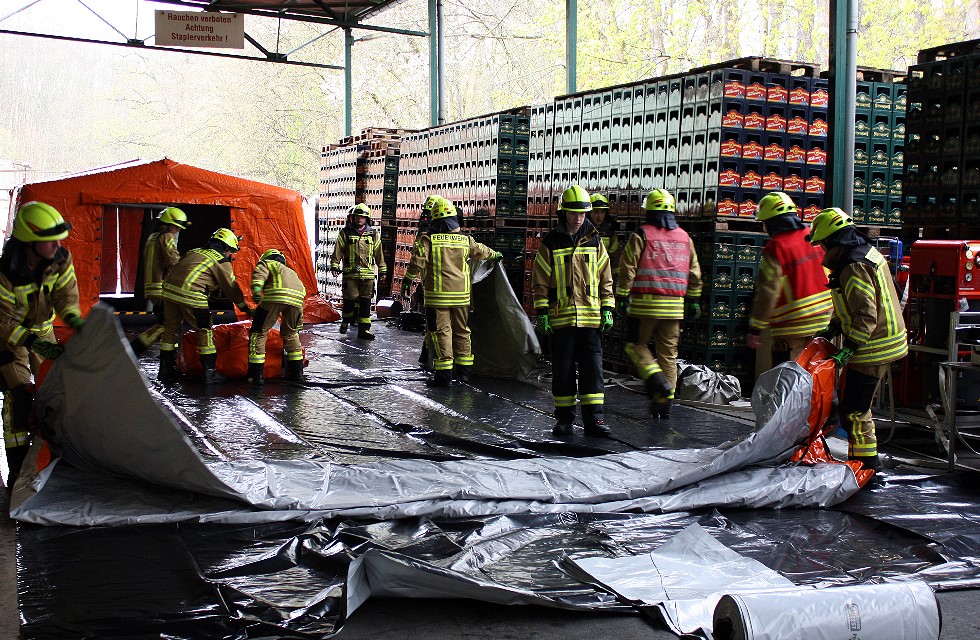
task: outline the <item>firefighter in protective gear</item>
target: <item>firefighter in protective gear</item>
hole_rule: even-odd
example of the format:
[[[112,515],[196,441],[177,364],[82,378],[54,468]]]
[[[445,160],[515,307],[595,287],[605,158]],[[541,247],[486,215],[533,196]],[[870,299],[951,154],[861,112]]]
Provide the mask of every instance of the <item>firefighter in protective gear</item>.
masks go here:
[[[592,209],[589,213],[589,220],[596,229],[606,249],[609,258],[614,280],[618,272],[618,265],[622,249],[622,245],[618,232],[619,226],[618,222],[611,214],[609,202],[606,196],[596,193],[591,194]]]
[[[306,293],[305,288],[296,272],[287,265],[285,256],[277,249],[269,249],[262,254],[251,274],[251,289],[253,300],[257,306],[249,333],[248,382],[254,385],[263,385],[266,354],[266,343],[268,332],[279,319],[284,352],[285,379],[290,380],[301,380],[303,373],[303,349],[298,335],[302,327],[304,301]]]
[[[692,318],[697,319],[701,314],[699,299],[702,292],[701,272],[694,244],[687,232],[680,228],[674,215],[676,210],[674,197],[667,190],[655,189],[648,194],[642,206],[645,213],[645,222],[627,241],[621,260],[616,293],[619,307],[627,317],[625,350],[645,384],[651,403],[651,415],[658,418],[669,418],[678,375],[676,362],[681,323],[684,318],[686,301]],[[653,338],[656,355],[646,346]]]
[[[538,250],[531,272],[532,295],[540,332],[551,335],[552,369],[552,389],[556,423],[552,433],[556,436],[571,435],[576,411],[576,403],[580,403],[585,435],[608,438],[610,432],[604,421],[604,383],[602,371],[602,333],[612,327],[615,300],[612,273],[608,253],[597,231],[586,216],[593,206],[590,196],[581,186],[571,185],[561,196],[556,227],[545,235]]]
[[[757,275],[747,343],[750,348],[757,349],[761,346],[760,333],[768,327],[774,344],[786,347],[773,349],[778,353],[788,352],[788,361],[795,360],[814,334],[828,325],[834,305],[827,284],[827,275],[822,263],[824,251],[806,241],[807,227],[799,216],[797,206],[789,196],[782,192],[771,192],[759,201],[756,218],[764,223],[770,238],[763,249],[763,254]],[[763,357],[771,354],[762,354],[759,359],[766,370],[772,365],[772,359]],[[784,354],[780,361],[787,359]]]
[[[387,268],[382,251],[380,230],[371,227],[371,210],[366,204],[360,203],[351,208],[348,215],[348,223],[339,233],[331,260],[331,269],[335,274],[340,273],[342,266],[343,316],[339,330],[342,334],[347,332],[349,325],[357,319],[359,339],[373,340],[375,336],[371,331],[371,306],[375,293],[375,269],[382,279],[386,273]]]
[[[31,437],[30,426],[33,412],[34,388],[32,381],[43,359],[55,359],[64,351],[54,336],[53,324],[56,314],[72,328],[78,330],[85,324],[81,316],[77,283],[71,255],[59,242],[68,236],[71,226],[53,206],[40,202],[28,202],[20,207],[14,220],[12,236],[6,243],[0,256],[0,330],[4,339],[0,349],[0,372],[4,395],[3,408],[3,428],[9,475],[5,486],[12,487],[28,451]]]
[[[434,204],[428,233],[419,237],[414,246],[412,257],[402,283],[402,295],[407,297],[414,279],[421,275],[424,288],[426,323],[434,358],[433,362],[434,376],[428,383],[438,387],[448,387],[451,383],[455,365],[458,380],[467,380],[473,364],[470,333],[468,323],[471,288],[470,260],[491,259],[499,260],[502,255],[461,232],[456,210],[452,203],[443,198]]]
[[[177,246],[179,232],[190,225],[186,213],[177,207],[168,207],[162,211],[157,221],[157,229],[148,237],[144,247],[144,295],[147,301],[147,310],[154,313],[157,318],[156,324],[145,331],[130,343],[134,353],[138,357],[161,338],[163,331],[163,306],[161,299],[164,278],[169,271],[181,259]]]
[[[432,211],[434,207],[442,198],[438,195],[432,194],[427,197],[422,206],[415,242],[423,235],[427,234],[432,218]],[[403,292],[402,296],[408,309],[425,315],[424,292],[423,288],[417,288],[413,294],[410,290],[407,295]],[[423,341],[418,362],[423,365],[428,365],[430,352],[429,345],[431,337],[427,331],[423,331]],[[411,299],[414,295],[415,300]]]
[[[231,255],[239,250],[239,240],[229,228],[218,228],[204,247],[189,250],[169,272],[164,282],[161,298],[164,302],[164,330],[161,340],[160,365],[157,378],[164,383],[174,382],[179,374],[176,366],[177,344],[182,322],[186,322],[198,332],[198,351],[204,374],[203,381],[208,384],[226,381],[224,377],[216,372],[217,351],[214,345],[211,314],[208,301],[209,294],[219,290],[250,318],[255,312],[248,305],[236,281],[231,264]]]
[[[841,368],[842,388],[839,404],[840,417],[848,432],[849,444],[849,459],[860,461],[864,468],[879,470],[875,425],[871,413],[871,407],[880,382],[892,364],[908,354],[907,335],[898,295],[885,258],[854,225],[850,217],[839,208],[830,208],[820,212],[813,221],[808,239],[812,244],[821,244],[827,252],[822,264],[830,270],[829,286],[832,294],[834,310],[830,325],[817,335],[830,339],[842,335],[844,345],[833,358]]]

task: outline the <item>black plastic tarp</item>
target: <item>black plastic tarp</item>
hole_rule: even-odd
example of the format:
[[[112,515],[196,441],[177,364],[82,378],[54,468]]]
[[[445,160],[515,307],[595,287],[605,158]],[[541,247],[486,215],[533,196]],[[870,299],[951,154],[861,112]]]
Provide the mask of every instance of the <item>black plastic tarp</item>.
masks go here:
[[[880,487],[858,492],[852,472],[843,465],[792,466],[782,462],[806,433],[811,379],[797,365],[784,365],[761,378],[753,398],[756,426],[680,406],[670,422],[650,422],[643,397],[615,386],[607,388],[607,416],[614,438],[551,438],[550,396],[544,383],[483,378],[445,390],[427,388],[416,365],[418,336],[378,326],[379,339],[368,345],[321,328],[303,332],[311,364],[303,384],[270,380],[261,391],[236,382],[209,389],[190,380],[165,388],[148,378],[133,359],[110,313],[98,308],[52,369],[39,395],[40,416],[61,457],[36,477],[26,472],[14,493],[12,513],[18,524],[18,578],[24,638],[108,637],[241,638],[269,635],[318,638],[333,634],[363,601],[372,596],[464,597],[509,604],[532,603],[573,609],[630,609],[630,605],[576,572],[570,559],[648,554],[694,523],[726,547],[773,570],[796,585],[838,585],[918,576],[939,588],[975,584],[980,571],[977,487],[953,475],[908,479],[892,473]],[[928,521],[922,512],[947,514]]]

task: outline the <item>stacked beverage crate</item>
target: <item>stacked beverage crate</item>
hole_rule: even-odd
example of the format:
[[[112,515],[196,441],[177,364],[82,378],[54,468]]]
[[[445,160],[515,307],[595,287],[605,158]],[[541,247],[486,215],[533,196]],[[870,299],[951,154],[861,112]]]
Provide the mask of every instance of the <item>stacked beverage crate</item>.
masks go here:
[[[856,223],[894,227],[901,225],[901,210],[905,138],[906,88],[904,77],[893,71],[859,68],[856,97],[854,171],[854,201],[851,213]]]
[[[980,39],[920,51],[917,64],[910,66],[907,81],[907,97],[908,107],[905,146],[902,221],[912,227],[903,231],[903,235],[918,237],[919,227],[942,225],[948,228],[954,225],[975,225],[980,222]],[[976,232],[971,228],[966,234]]]
[[[358,152],[355,146],[335,144],[324,147],[321,154],[321,169],[320,192],[317,205],[315,255],[316,275],[321,293],[330,300],[338,301],[342,299],[341,278],[332,274],[330,270],[330,259],[333,253],[337,236],[345,223],[348,210],[355,203],[357,174],[357,160]]]
[[[325,147],[321,156],[321,190],[317,211],[315,264],[321,290],[330,299],[342,299],[341,278],[330,273],[329,268],[337,235],[346,223],[347,213],[357,203],[365,203],[372,211],[372,224],[381,229],[383,250],[388,262],[395,250],[395,233],[394,224],[399,172],[399,149],[401,137],[407,132],[398,129],[366,128],[358,135],[344,138],[336,144]],[[390,269],[385,278],[378,280],[379,291],[385,296],[390,289]]]
[[[530,131],[528,109],[518,109],[474,118],[417,132],[403,138],[396,213],[397,240],[394,255],[393,283],[397,291],[411,257],[411,250],[418,233],[418,222],[422,204],[428,195],[439,195],[453,202],[459,214],[462,228],[478,240],[505,253],[503,263],[512,278],[516,293],[520,296],[524,286],[525,249],[527,230],[527,217]]]

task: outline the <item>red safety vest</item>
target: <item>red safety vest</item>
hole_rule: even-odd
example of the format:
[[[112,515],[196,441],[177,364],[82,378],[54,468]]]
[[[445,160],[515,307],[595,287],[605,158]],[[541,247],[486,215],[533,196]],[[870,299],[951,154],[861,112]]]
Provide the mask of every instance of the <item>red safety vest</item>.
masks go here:
[[[687,232],[680,228],[668,230],[652,225],[642,225],[641,230],[645,240],[644,248],[639,260],[631,291],[634,294],[649,294],[667,296],[684,297],[687,290],[691,258],[691,241]]]
[[[814,295],[827,292],[827,277],[822,263],[825,253],[823,249],[812,245],[804,239],[808,229],[801,229],[790,232],[783,233],[771,238],[764,248],[763,253],[777,261],[781,268],[783,276],[787,278],[789,287],[793,299],[787,299],[786,288],[782,288],[776,305],[777,309],[794,302],[812,302],[809,298]],[[787,309],[781,315],[789,313],[793,309]],[[771,321],[779,321],[775,318]]]

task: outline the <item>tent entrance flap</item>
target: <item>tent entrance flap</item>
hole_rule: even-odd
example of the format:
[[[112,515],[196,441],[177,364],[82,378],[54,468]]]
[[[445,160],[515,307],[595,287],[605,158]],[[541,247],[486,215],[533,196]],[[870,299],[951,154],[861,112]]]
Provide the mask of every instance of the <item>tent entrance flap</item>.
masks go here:
[[[203,246],[217,228],[231,226],[231,208],[227,206],[197,205],[178,203],[161,203],[145,205],[103,205],[102,246],[100,265],[100,300],[109,304],[117,311],[141,311],[147,308],[144,292],[144,247],[149,236],[157,230],[157,219],[161,211],[168,206],[177,206],[186,213],[191,224],[177,236],[177,248],[182,255],[191,248]]]

